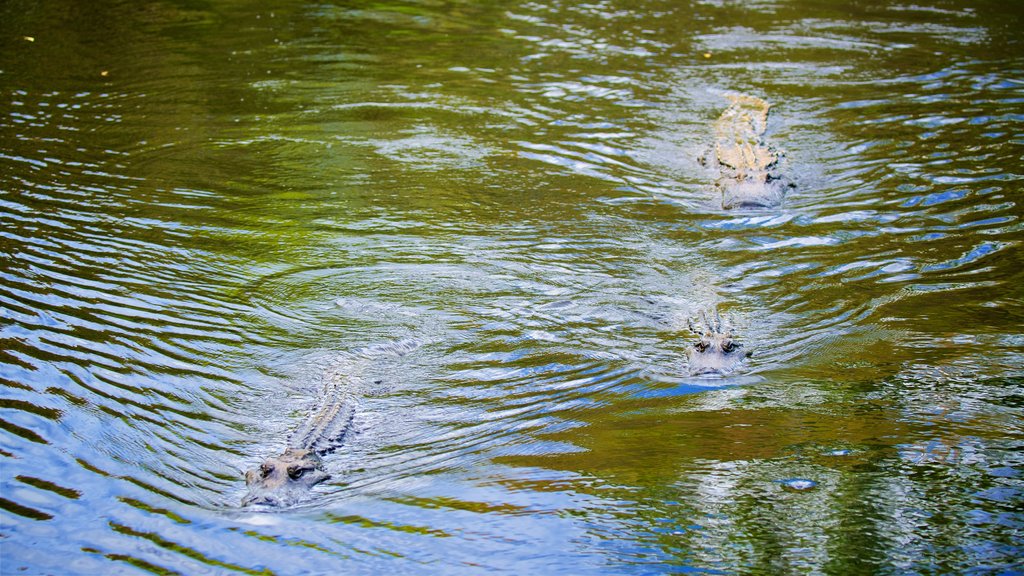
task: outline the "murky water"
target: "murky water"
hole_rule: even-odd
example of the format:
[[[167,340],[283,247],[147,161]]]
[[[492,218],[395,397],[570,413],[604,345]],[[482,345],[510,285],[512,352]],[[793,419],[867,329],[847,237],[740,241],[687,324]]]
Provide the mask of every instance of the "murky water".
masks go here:
[[[1021,183],[1024,178],[1024,22],[1014,2],[883,2],[765,1],[525,3],[100,2],[8,0],[0,5],[0,567],[3,574],[470,573],[1005,573],[1023,570],[1024,322]],[[324,461],[332,477],[301,505],[275,513],[240,508],[244,471],[279,450],[315,399],[319,381],[361,357],[365,379],[352,435]],[[712,140],[711,126],[734,91],[772,101],[768,138],[786,153],[783,167],[797,186],[775,210],[723,211],[712,173],[696,161]],[[711,379],[686,376],[687,319],[715,307],[755,355],[732,377]],[[399,341],[420,346],[404,356],[371,353]]]

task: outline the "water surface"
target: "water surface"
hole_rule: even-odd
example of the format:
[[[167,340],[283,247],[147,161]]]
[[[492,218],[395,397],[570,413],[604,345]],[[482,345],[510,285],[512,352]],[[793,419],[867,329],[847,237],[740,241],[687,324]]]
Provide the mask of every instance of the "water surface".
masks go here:
[[[1021,566],[1024,364],[1020,191],[1024,170],[1024,53],[1020,11],[1011,3],[950,1],[839,3],[816,1],[374,3],[10,0],[0,10],[0,572],[29,574],[478,573],[1013,573]],[[300,506],[271,514],[239,508],[243,471],[281,450],[326,376],[358,364],[365,381],[352,435],[324,462],[333,477]],[[786,152],[783,168],[797,185],[776,210],[723,211],[710,172],[698,163],[729,93],[755,94],[773,103],[768,138]],[[723,312],[754,356],[728,379],[689,378],[686,371],[687,319],[712,307]],[[420,346],[405,356],[372,354],[402,341]]]

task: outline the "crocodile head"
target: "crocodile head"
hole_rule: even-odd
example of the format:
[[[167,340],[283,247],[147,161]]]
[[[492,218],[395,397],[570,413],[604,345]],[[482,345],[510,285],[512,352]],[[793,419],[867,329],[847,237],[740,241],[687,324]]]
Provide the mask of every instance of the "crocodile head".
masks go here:
[[[724,209],[745,208],[771,208],[781,203],[786,191],[791,185],[783,178],[764,173],[760,173],[744,178],[723,178],[719,183],[722,193],[722,205]]]
[[[714,316],[710,316],[705,312],[703,316],[703,325],[699,326],[690,321],[690,330],[698,335],[698,341],[692,344],[687,350],[689,369],[690,375],[725,375],[735,370],[745,358],[751,355],[741,344],[735,341],[731,330],[723,329],[721,317],[715,311]]]
[[[312,487],[330,478],[324,470],[321,459],[315,452],[305,449],[289,448],[283,453],[265,460],[258,468],[248,471],[245,476],[249,492],[242,500],[242,506],[255,505],[280,506],[288,506],[303,498]]]

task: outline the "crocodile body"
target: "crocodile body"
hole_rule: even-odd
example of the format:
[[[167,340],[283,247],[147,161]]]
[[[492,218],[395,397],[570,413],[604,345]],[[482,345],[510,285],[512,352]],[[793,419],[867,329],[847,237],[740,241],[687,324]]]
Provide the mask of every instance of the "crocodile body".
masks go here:
[[[351,426],[358,403],[352,376],[338,373],[326,376],[324,385],[310,414],[288,438],[286,448],[283,453],[266,459],[258,468],[248,471],[245,476],[248,492],[242,501],[242,505],[287,506],[303,498],[312,487],[330,478],[324,468],[321,457],[340,446]]]
[[[364,373],[384,356],[399,357],[421,346],[417,340],[403,340],[365,348],[354,354],[346,354],[322,375],[323,384],[308,415],[288,437],[285,450],[280,454],[266,459],[256,468],[250,470],[244,474],[249,493],[241,500],[241,505],[288,506],[305,498],[313,487],[329,479],[321,457],[340,447],[351,430],[362,392],[370,380]]]
[[[724,209],[759,207],[772,207],[780,204],[787,189],[793,186],[778,170],[782,154],[764,140],[770,104],[761,98],[745,95],[728,95],[731,103],[714,124],[715,140],[712,150],[702,158],[702,164],[717,169],[721,172],[716,184],[723,194],[722,205]]]

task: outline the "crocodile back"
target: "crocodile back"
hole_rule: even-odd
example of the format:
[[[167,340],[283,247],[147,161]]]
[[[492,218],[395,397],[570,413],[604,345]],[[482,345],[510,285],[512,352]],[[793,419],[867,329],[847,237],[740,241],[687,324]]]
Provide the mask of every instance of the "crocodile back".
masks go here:
[[[308,415],[289,437],[287,444],[289,448],[310,450],[319,454],[325,454],[339,447],[353,427],[353,421],[370,379],[366,373],[371,365],[387,364],[387,360],[401,357],[423,346],[423,341],[416,339],[405,339],[371,345],[350,353],[341,353],[322,374],[322,384],[313,405],[309,410]]]
[[[355,376],[336,372],[326,376],[323,387],[308,417],[293,431],[288,440],[289,448],[308,449],[320,454],[329,452],[340,445],[350,428],[359,404],[359,397],[355,390],[356,386]]]
[[[761,138],[767,127],[767,118],[770,105],[762,99],[746,95],[730,95],[731,104],[721,115],[715,124],[715,152],[719,163],[735,171],[740,178],[747,175],[767,172],[777,161],[777,154],[762,142]]]

